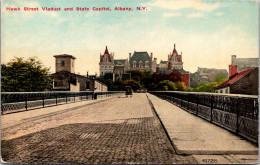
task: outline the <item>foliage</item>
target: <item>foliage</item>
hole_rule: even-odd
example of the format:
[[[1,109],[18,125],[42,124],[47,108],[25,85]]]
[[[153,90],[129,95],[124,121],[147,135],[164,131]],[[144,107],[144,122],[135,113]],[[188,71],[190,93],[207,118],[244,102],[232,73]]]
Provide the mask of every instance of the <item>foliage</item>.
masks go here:
[[[198,83],[194,89],[192,90],[195,92],[214,92],[214,87],[215,87],[219,84],[216,82],[207,83],[209,82],[201,84]]]
[[[168,90],[175,91],[173,90],[177,90],[177,88],[176,84],[171,81],[167,80],[162,80],[164,81],[159,82],[157,89],[158,90],[165,90],[166,87],[164,86],[167,86]]]
[[[215,82],[220,83],[218,84],[222,83],[227,80],[227,77],[223,74],[218,74],[217,76],[216,74],[215,81]]]
[[[124,83],[125,86],[131,86],[134,91],[138,90],[143,87],[141,85],[139,82],[138,82],[134,80],[126,80]]]
[[[2,74],[1,83],[1,91],[4,92],[26,92],[43,91],[50,90],[52,87],[52,81],[48,74],[49,70],[49,69],[44,67],[38,59],[32,58],[25,60],[22,58],[16,58],[7,64],[1,64],[1,76]]]
[[[186,91],[186,86],[185,82],[181,81],[178,81],[176,84],[177,90],[180,91]]]

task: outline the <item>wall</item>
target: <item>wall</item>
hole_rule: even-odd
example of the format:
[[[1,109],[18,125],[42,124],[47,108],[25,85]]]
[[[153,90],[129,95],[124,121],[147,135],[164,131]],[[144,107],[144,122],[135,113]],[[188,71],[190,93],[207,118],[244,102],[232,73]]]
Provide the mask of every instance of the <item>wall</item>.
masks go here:
[[[74,60],[72,58],[68,57],[56,57],[56,72],[63,71],[67,71],[73,73],[74,73]],[[63,60],[65,65],[63,67],[61,64]]]
[[[245,94],[254,95],[258,95],[258,68],[253,69],[250,73],[246,75],[242,78],[233,84],[231,85],[230,89],[230,93],[235,94]]]

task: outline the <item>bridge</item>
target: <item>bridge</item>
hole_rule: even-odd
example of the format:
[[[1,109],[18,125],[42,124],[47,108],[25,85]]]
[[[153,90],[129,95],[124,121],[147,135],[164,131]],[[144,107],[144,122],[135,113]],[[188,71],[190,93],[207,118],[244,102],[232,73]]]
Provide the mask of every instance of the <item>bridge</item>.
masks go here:
[[[12,163],[88,163],[145,163],[209,164],[254,163],[258,162],[258,96],[226,95],[208,93],[166,92],[134,93],[132,97],[126,97],[124,92],[38,92],[18,93],[1,93],[1,123],[2,161]]]

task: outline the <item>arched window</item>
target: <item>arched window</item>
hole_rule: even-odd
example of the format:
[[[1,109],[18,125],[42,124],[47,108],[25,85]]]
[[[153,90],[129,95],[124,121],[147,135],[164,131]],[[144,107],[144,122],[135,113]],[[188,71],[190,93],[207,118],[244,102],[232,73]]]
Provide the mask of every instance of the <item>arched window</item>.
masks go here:
[[[139,63],[139,67],[142,67],[143,66],[143,62],[141,60]]]
[[[136,61],[133,61],[133,66],[135,69],[136,65]]]
[[[146,61],[145,63],[145,67],[148,67],[149,65],[149,61]]]

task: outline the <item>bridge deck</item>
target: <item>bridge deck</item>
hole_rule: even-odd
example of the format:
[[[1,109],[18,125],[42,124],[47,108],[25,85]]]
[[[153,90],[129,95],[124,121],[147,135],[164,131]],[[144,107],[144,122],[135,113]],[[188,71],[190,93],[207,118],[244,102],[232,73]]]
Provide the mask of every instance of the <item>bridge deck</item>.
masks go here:
[[[211,123],[188,112],[174,105],[151,94],[147,94],[153,105],[162,122],[168,133],[171,139],[174,144],[176,151],[180,154],[191,154],[202,155],[235,154],[256,155],[255,158],[257,158],[258,152],[258,148],[254,145],[246,140],[222,128]]]
[[[201,162],[202,158],[207,159],[208,155],[178,155],[175,151],[163,128],[150,105],[148,100],[145,94],[134,94],[132,98],[112,98],[101,101],[81,102],[50,107],[5,115],[1,116],[2,159],[7,162],[16,163],[90,163],[170,163],[187,164],[206,163]],[[171,128],[167,127],[170,121],[174,121],[171,115],[166,115],[170,118],[165,122],[158,107],[168,112],[172,111],[172,105],[166,102],[148,94],[163,122],[169,134],[180,131],[181,124]],[[219,161],[216,163],[235,163],[256,162],[257,155],[250,155],[250,161],[248,156],[240,155],[225,155],[228,159],[218,156],[213,157]],[[174,144],[179,141],[188,138],[186,135],[177,134],[179,139],[171,139]],[[205,122],[204,128],[194,124],[195,130],[204,129],[211,123]],[[186,117],[182,115],[183,119],[182,121],[179,117],[178,122],[183,121],[187,118],[191,118],[188,113]],[[187,149],[196,146],[196,144],[192,144]],[[249,145],[254,149],[258,150],[256,147]]]

